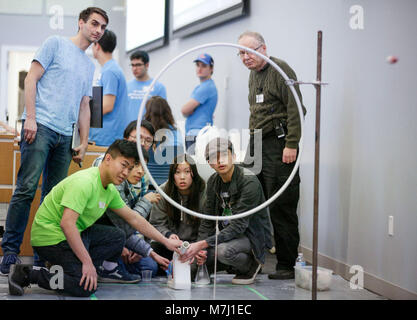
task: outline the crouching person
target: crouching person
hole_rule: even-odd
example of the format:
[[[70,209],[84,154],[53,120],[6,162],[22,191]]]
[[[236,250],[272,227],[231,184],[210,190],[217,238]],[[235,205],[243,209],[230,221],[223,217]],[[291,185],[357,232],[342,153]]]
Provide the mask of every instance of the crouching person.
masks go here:
[[[228,139],[217,138],[210,141],[206,147],[205,156],[212,168],[216,171],[209,179],[207,183],[207,198],[203,213],[209,215],[215,215],[219,216],[232,215],[244,212],[256,207],[265,201],[261,185],[257,177],[244,169],[234,164],[235,156],[232,143]],[[239,219],[219,221],[218,248],[217,258],[218,258],[217,270],[235,270],[236,274],[232,281],[233,284],[250,284],[254,282],[255,278],[265,261],[265,251],[272,247],[271,236],[271,228],[267,209],[265,208],[253,214]],[[215,237],[215,221],[205,219],[201,221],[197,242],[191,244],[191,246],[182,257],[182,262],[193,258],[202,250],[207,250],[207,266],[210,273],[214,271]]]
[[[104,260],[112,262],[117,269],[117,260],[120,256],[125,242],[125,235],[123,231],[113,226],[94,224],[108,208],[117,214],[138,231],[148,237],[164,244],[168,249],[177,251],[182,242],[174,239],[168,239],[162,235],[141,216],[128,207],[122,199],[115,186],[123,182],[139,159],[135,143],[124,140],[116,140],[108,149],[100,166],[91,168],[77,172],[63,180],[51,190],[36,213],[31,232],[31,243],[36,253],[44,260],[53,265],[61,266],[63,270],[63,287],[51,286],[51,280],[55,275],[46,269],[35,269],[30,265],[17,264],[12,265],[9,276],[9,292],[13,295],[23,295],[24,288],[32,284],[37,284],[42,288],[54,290],[74,296],[87,297],[94,293],[97,288],[97,268],[102,265]]]

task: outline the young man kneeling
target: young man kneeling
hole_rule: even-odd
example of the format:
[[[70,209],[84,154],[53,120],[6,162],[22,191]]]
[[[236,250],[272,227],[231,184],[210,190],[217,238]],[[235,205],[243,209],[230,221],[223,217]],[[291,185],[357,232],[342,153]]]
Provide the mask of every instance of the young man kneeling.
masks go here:
[[[257,177],[247,170],[235,165],[235,156],[232,143],[228,139],[216,138],[209,142],[205,151],[205,156],[210,165],[216,172],[209,179],[207,183],[207,198],[203,213],[207,215],[225,216],[245,212],[256,207],[265,201],[261,185]],[[218,248],[218,260],[217,271],[234,269],[236,274],[232,281],[233,284],[250,284],[254,282],[256,276],[265,260],[265,250],[272,247],[271,236],[271,228],[267,209],[265,208],[253,214],[239,219],[219,221]],[[182,257],[182,261],[188,260],[199,254],[201,250],[207,249],[207,267],[211,273],[214,266],[215,240],[215,221],[203,219],[200,225],[198,237],[200,241],[193,243]]]
[[[11,267],[9,277],[9,292],[13,295],[23,295],[24,288],[32,284],[37,284],[42,288],[59,291],[73,296],[88,297],[97,290],[97,274],[96,269],[106,260],[114,263],[115,269],[125,243],[125,235],[122,230],[112,226],[94,224],[99,217],[109,208],[142,234],[164,244],[169,250],[177,251],[182,242],[178,240],[168,239],[162,235],[141,216],[128,207],[122,199],[115,186],[123,182],[139,159],[135,143],[124,140],[116,140],[108,149],[100,166],[80,171],[68,177],[55,186],[45,198],[36,214],[31,231],[31,243],[35,251],[41,258],[53,265],[61,266],[63,270],[63,285],[60,289],[51,285],[51,280],[55,275],[44,268],[36,270],[30,265],[15,264]]]

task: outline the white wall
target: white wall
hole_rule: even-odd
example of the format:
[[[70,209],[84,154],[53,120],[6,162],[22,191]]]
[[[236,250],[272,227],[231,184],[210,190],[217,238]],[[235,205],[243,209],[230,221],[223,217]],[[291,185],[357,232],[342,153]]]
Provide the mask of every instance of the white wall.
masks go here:
[[[154,77],[172,59],[184,51],[198,45],[214,42],[235,42],[240,33],[248,29],[255,30],[263,34],[267,42],[269,54],[286,60],[303,81],[314,80],[316,76],[317,30],[323,30],[323,80],[331,83],[322,89],[319,231],[319,253],[350,265],[361,265],[366,272],[409,291],[417,293],[417,249],[417,213],[417,176],[414,172],[417,161],[415,142],[417,131],[414,121],[417,117],[417,100],[414,90],[417,68],[415,60],[417,49],[415,38],[417,23],[414,16],[417,11],[417,2],[412,0],[397,1],[299,0],[252,0],[250,16],[184,39],[172,40],[169,46],[150,53],[150,72]],[[248,128],[247,82],[248,72],[240,63],[233,49],[210,48],[205,50],[214,56],[215,64],[214,79],[218,85],[220,99],[216,113],[215,125],[228,128]],[[315,101],[315,90],[309,86],[303,86],[302,91],[307,113],[305,124],[304,149],[301,164],[301,194],[299,210],[301,245],[312,249]],[[192,61],[197,53],[179,61],[161,80],[167,87],[169,101],[178,121],[184,120],[179,111],[181,105],[187,100],[192,89],[197,84]],[[364,30],[352,30],[348,24],[353,15],[349,12],[350,7],[358,4],[364,8]],[[394,237],[388,237],[388,215],[394,215]],[[387,64],[385,58],[389,55],[398,55],[399,62],[393,65]],[[127,78],[131,77],[126,58],[125,67]],[[228,88],[223,84],[229,79]]]

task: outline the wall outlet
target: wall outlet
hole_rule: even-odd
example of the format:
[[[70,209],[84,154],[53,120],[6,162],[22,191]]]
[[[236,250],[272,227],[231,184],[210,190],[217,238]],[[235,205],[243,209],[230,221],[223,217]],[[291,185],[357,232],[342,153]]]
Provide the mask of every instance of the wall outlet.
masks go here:
[[[387,217],[389,218],[388,225],[388,234],[389,236],[393,236],[394,234],[394,217],[392,216]]]

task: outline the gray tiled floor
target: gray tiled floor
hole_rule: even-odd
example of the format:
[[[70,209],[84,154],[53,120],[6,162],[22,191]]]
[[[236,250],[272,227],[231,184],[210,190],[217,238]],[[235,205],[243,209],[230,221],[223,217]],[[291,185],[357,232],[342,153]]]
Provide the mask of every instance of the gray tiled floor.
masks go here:
[[[193,285],[192,290],[175,290],[167,287],[166,282],[166,278],[162,277],[154,278],[151,283],[125,284],[99,284],[99,288],[94,295],[86,300],[111,300],[115,299],[132,300],[245,300],[311,300],[311,291],[296,287],[294,280],[272,280],[268,279],[267,274],[273,271],[275,259],[272,255],[268,255],[266,264],[263,269],[263,273],[257,276],[256,282],[252,285],[231,285],[232,274],[218,273],[215,293],[213,284],[205,287],[197,287]],[[366,290],[352,290],[349,286],[349,282],[337,275],[333,275],[332,282],[329,291],[318,292],[317,297],[318,300],[382,300],[384,298]],[[8,293],[7,277],[0,277],[0,300],[67,300],[80,299],[63,295],[55,294],[54,292],[45,290],[35,285],[25,290],[25,295],[21,297],[10,296]]]

